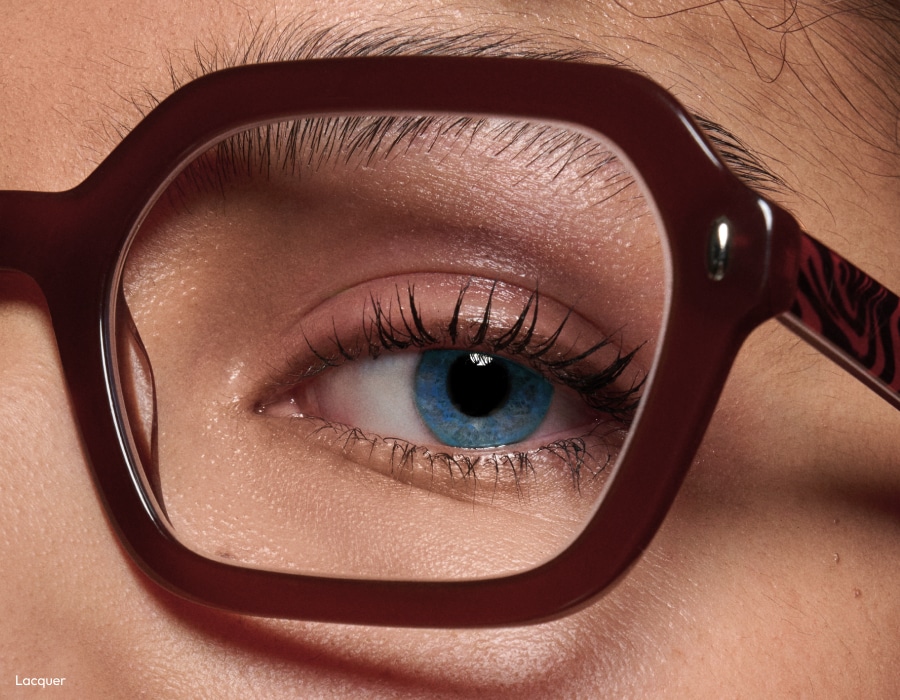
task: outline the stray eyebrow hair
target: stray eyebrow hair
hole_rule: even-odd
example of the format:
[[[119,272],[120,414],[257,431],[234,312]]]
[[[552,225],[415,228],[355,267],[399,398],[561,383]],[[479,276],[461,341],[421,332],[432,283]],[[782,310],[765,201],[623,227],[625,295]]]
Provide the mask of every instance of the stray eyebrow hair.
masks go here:
[[[460,32],[443,32],[432,27],[400,28],[377,26],[362,29],[352,20],[316,29],[308,19],[254,27],[249,33],[245,31],[235,44],[227,48],[215,43],[211,48],[197,42],[192,54],[177,66],[170,60],[169,70],[174,90],[195,78],[226,68],[248,64],[330,58],[402,55],[429,55],[480,56],[602,63],[606,65],[623,65],[621,61],[589,47],[562,48],[563,40],[571,44],[572,38],[548,33],[539,34],[497,29]],[[738,137],[721,124],[706,116],[694,114],[695,120],[728,165],[744,182],[758,191],[768,193],[787,193],[791,188],[774,171],[762,156],[752,150]],[[145,105],[134,103],[143,114],[162,100],[149,91],[144,91]]]

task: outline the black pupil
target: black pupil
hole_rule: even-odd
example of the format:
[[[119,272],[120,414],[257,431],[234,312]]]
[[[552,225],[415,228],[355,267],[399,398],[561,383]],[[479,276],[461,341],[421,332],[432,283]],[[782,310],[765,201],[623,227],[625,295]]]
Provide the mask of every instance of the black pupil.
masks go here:
[[[460,357],[451,364],[447,379],[447,388],[451,401],[463,413],[472,417],[482,417],[490,414],[505,404],[510,392],[509,374],[503,362],[493,359],[488,356],[467,354]]]

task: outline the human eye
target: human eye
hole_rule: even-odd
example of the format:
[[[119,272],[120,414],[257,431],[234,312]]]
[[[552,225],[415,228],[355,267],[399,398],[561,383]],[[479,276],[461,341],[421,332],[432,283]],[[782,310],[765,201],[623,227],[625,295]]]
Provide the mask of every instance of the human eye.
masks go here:
[[[550,469],[558,490],[567,481],[574,490],[594,490],[627,431],[640,397],[643,375],[631,365],[640,347],[627,353],[612,339],[559,303],[523,289],[485,279],[419,275],[416,282],[388,280],[351,291],[314,313],[302,332],[303,353],[275,380],[270,394],[257,407],[261,415],[296,419],[316,426],[317,432],[332,434],[341,454],[401,481],[479,503],[524,498],[532,479],[547,479],[535,469]],[[349,307],[350,327],[334,315]]]
[[[278,571],[375,578],[448,579],[493,576],[527,570],[560,552],[583,528],[601,500],[635,419],[657,341],[665,293],[663,257],[652,209],[634,175],[603,140],[554,125],[432,115],[308,120],[257,127],[228,139],[190,163],[149,212],[123,258],[117,339],[120,393],[145,489],[172,535],[202,555]]]

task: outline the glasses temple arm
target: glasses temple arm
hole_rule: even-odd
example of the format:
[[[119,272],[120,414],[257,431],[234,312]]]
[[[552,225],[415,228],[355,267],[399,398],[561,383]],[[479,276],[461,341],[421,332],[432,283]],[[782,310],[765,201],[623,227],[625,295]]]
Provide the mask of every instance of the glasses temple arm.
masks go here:
[[[778,318],[782,323],[862,381],[896,407],[900,409],[900,301],[896,295],[837,254],[806,234],[801,234],[800,256],[796,295],[790,309]]]

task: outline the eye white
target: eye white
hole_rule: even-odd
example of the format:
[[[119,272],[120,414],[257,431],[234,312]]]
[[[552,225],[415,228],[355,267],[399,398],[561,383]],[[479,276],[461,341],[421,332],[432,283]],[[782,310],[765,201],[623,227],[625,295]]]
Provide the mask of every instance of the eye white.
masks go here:
[[[295,394],[294,412],[361,429],[384,438],[394,438],[425,446],[433,446],[441,444],[424,423],[415,404],[415,376],[421,355],[414,352],[399,352],[378,357],[359,359],[324,371],[304,384]],[[537,439],[555,439],[567,435],[574,429],[583,428],[592,421],[584,404],[578,396],[556,391],[546,417],[534,434]]]
[[[434,443],[434,438],[421,419],[414,402],[414,378],[420,355],[416,353],[398,353],[374,358],[361,359],[327,370],[310,382],[305,397],[298,401],[298,408],[304,413],[308,411],[329,421],[360,428],[386,438],[392,437],[423,444]]]

